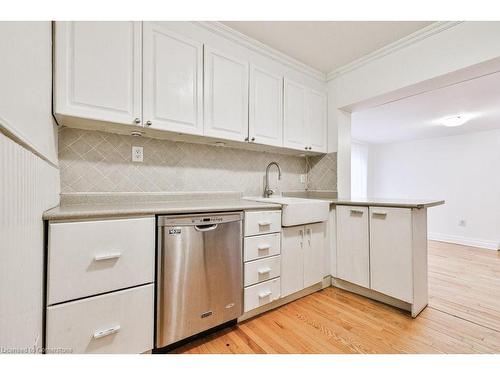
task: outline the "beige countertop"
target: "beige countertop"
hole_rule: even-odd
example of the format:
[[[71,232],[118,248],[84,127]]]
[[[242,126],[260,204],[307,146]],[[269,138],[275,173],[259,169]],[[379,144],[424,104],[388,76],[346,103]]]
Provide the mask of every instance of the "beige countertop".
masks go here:
[[[161,214],[175,214],[190,213],[236,211],[254,209],[278,209],[282,206],[278,204],[255,202],[232,197],[227,199],[214,199],[174,200],[151,202],[120,202],[98,203],[66,204],[61,205],[46,211],[43,215],[43,220],[64,220],[96,218],[130,216],[150,215]]]
[[[338,198],[334,199],[330,199],[330,203],[337,205],[367,206],[391,207],[410,208],[418,208],[418,209],[431,207],[441,205],[446,202],[443,200],[413,200],[399,199],[365,198]]]
[[[307,191],[305,192],[285,192],[284,196],[297,197],[311,199],[317,199],[329,201],[333,204],[338,205],[367,206],[376,206],[408,208],[426,208],[441,205],[445,203],[445,200],[420,199],[399,199],[377,198],[347,198],[337,197],[337,192],[325,191]]]

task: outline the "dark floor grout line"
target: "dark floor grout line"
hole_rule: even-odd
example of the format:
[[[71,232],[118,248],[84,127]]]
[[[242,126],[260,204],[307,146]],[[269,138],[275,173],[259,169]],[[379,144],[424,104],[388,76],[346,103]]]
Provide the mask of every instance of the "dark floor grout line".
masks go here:
[[[438,311],[439,311],[450,316],[452,316],[461,320],[466,321],[475,325],[491,330],[495,332],[500,333],[500,330],[490,327],[484,325],[470,320],[462,317],[434,307],[430,305],[429,304],[428,308]]]

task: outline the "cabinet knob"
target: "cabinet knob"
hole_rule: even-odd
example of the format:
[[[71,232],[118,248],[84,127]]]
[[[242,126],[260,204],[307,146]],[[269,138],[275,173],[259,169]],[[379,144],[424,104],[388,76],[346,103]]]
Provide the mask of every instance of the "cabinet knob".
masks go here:
[[[246,137],[245,140],[247,143],[249,141],[249,137]]]
[[[312,147],[310,146],[307,148],[310,150],[312,150]]]
[[[147,121],[146,124],[147,128],[148,127],[152,125],[152,122],[151,121]]]
[[[253,143],[255,141],[255,137],[252,137],[251,140]]]
[[[306,145],[305,150],[308,150],[308,147]]]
[[[135,118],[134,121],[134,123],[139,124],[141,123],[141,119],[139,118]]]

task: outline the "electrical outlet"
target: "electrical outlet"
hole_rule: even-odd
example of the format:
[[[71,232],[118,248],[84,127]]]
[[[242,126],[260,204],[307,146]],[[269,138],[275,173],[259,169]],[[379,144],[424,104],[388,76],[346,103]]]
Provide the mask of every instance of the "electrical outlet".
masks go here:
[[[132,146],[132,161],[135,162],[143,162],[143,147],[139,146]]]
[[[465,219],[461,219],[459,222],[459,226],[466,227],[466,221]]]
[[[300,181],[301,183],[305,183],[306,181],[306,176],[305,174],[301,174],[300,177]]]

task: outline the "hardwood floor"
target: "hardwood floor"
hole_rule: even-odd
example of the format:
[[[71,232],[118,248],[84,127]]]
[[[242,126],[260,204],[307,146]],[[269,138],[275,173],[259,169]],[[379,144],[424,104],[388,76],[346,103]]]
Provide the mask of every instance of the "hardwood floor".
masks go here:
[[[408,313],[372,300],[332,287],[328,288],[246,321],[233,328],[227,329],[198,340],[177,349],[174,353],[500,353],[500,252],[430,241],[429,246],[429,306],[414,320]]]

